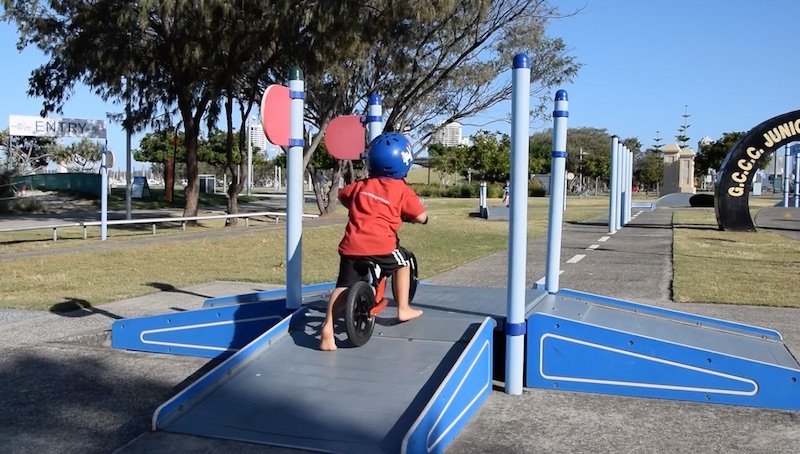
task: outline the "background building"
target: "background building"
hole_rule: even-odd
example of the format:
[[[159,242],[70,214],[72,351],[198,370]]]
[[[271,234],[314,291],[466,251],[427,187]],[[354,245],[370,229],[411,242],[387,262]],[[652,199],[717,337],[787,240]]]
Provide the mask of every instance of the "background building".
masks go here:
[[[253,122],[249,124],[250,132],[250,141],[253,148],[258,148],[262,151],[268,150],[269,144],[266,137],[262,126],[260,122]]]
[[[432,142],[444,145],[449,147],[454,146],[458,146],[462,144],[462,137],[461,124],[457,122],[451,122],[442,127],[433,135]]]

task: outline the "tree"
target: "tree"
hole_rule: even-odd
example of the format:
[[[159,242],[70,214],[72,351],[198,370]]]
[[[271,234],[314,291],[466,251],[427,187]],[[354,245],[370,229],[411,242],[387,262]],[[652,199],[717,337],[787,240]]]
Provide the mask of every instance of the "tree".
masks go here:
[[[646,190],[652,189],[656,190],[663,178],[663,153],[659,150],[655,148],[651,148],[644,152],[634,167],[634,179]]]
[[[685,119],[683,125],[678,128],[678,133],[675,137],[678,143],[681,148],[685,148],[690,139],[688,135],[688,130],[690,126],[688,123],[688,119],[691,115],[688,114],[688,104],[685,108],[684,114],[681,116]]]
[[[128,2],[120,0],[109,0],[87,3],[82,0],[51,0],[48,7],[37,1],[3,0],[5,19],[16,21],[20,33],[19,48],[34,44],[50,57],[48,62],[32,72],[29,94],[44,97],[43,113],[58,111],[76,83],[83,82],[104,100],[113,100],[126,105],[125,114],[117,115],[129,130],[139,130],[152,123],[158,112],[180,116],[185,131],[184,140],[188,178],[184,215],[196,215],[198,194],[198,144],[203,118],[215,123],[214,115],[208,116],[209,110],[221,97],[224,90],[232,87],[231,79],[239,77],[241,72],[231,70],[235,64],[261,52],[253,43],[266,47],[275,41],[275,36],[264,36],[275,29],[267,24],[281,23],[292,1],[275,2],[239,1],[235,5],[223,0],[211,0],[202,2],[154,1]],[[243,34],[250,37],[245,46],[236,42]]]
[[[57,152],[58,148],[57,144],[54,138],[48,137],[22,137],[16,136],[11,139],[8,129],[0,131],[0,144],[6,151],[6,167],[16,174],[22,174],[35,173],[46,168],[54,152]]]
[[[567,170],[575,173],[579,173],[590,179],[597,179],[608,181],[610,177],[610,151],[611,137],[605,129],[585,127],[569,128],[567,134]],[[532,135],[530,143],[530,173],[546,174],[550,173],[552,145],[552,128]],[[578,184],[578,180],[573,180],[571,184]],[[633,143],[632,139],[626,139]]]
[[[469,147],[466,160],[467,168],[466,170],[471,169],[473,173],[479,175],[481,179],[492,182],[507,181],[510,176],[511,144],[510,137],[506,134],[490,133],[486,131],[480,131],[471,137],[473,145]]]
[[[66,146],[60,146],[56,147],[51,155],[52,159],[60,164],[67,165],[73,164],[78,167],[79,171],[93,170],[95,165],[102,160],[102,153],[103,145],[98,142],[87,138],[84,138],[77,142],[74,142]]]
[[[466,146],[449,147],[438,143],[428,145],[428,162],[429,168],[435,172],[443,186],[448,186],[455,183],[456,177],[464,173],[468,168],[467,159],[468,151]]]
[[[545,36],[546,22],[559,14],[545,2],[538,0],[508,0],[484,2],[441,2],[434,5],[426,2],[318,2],[305,12],[310,19],[289,52],[303,62],[307,93],[307,120],[316,132],[305,152],[304,161],[307,165],[331,119],[338,115],[364,111],[367,96],[374,92],[384,97],[385,130],[412,132],[421,151],[433,132],[431,124],[444,123],[472,116],[510,98],[511,78],[501,76],[510,66],[514,52],[527,51],[533,64],[531,73],[532,95],[536,96],[574,76],[579,66],[566,52],[563,41]],[[330,192],[338,190],[337,172],[347,167],[337,162]]]
[[[723,134],[723,137],[715,141],[708,145],[702,145],[695,156],[695,176],[701,176],[706,174],[709,168],[719,172],[722,163],[735,143],[745,135],[745,132],[728,132]],[[768,164],[768,160],[763,160],[762,164],[762,168]]]

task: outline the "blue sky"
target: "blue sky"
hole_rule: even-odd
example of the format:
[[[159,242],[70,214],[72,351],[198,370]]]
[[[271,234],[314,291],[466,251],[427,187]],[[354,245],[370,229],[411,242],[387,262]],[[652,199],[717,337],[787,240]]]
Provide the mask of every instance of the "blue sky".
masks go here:
[[[702,137],[720,138],[724,132],[745,131],[768,119],[786,112],[800,109],[800,92],[796,89],[800,67],[797,20],[800,16],[800,1],[792,0],[560,0],[556,2],[563,11],[585,8],[577,16],[551,22],[547,34],[563,38],[571,52],[583,66],[573,82],[561,87],[569,93],[570,127],[598,127],[623,137],[638,137],[645,147],[652,145],[657,130],[665,143],[672,142],[683,121],[684,108],[688,105],[688,133],[694,145]],[[16,29],[0,22],[0,85],[2,92],[0,107],[0,129],[8,128],[8,115],[38,115],[42,101],[26,96],[29,73],[45,60],[37,49],[27,48],[20,54],[16,49]],[[123,107],[106,104],[83,87],[78,87],[64,108],[64,117],[103,119],[107,111],[120,112]],[[118,157],[114,168],[124,169],[125,135],[118,125],[110,124],[108,146]],[[507,127],[496,123],[485,128],[507,132]],[[474,134],[475,130],[465,122],[464,134]],[[134,136],[133,147],[138,147],[138,136]],[[532,130],[549,126],[541,123]]]

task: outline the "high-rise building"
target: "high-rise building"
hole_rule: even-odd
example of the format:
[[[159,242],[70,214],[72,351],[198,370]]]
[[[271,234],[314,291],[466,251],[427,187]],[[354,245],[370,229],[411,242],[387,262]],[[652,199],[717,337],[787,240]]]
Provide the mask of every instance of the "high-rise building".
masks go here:
[[[255,148],[259,148],[263,152],[267,150],[270,144],[268,142],[266,137],[262,126],[260,122],[253,122],[249,124],[250,132],[250,139],[251,145]]]
[[[433,136],[432,143],[438,143],[449,147],[454,146],[458,146],[462,144],[462,135],[460,122],[451,122],[441,127]]]

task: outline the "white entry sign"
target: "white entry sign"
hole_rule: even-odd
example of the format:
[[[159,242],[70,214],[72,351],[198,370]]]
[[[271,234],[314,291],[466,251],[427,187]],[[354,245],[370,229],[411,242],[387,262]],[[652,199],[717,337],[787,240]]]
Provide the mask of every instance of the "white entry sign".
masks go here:
[[[106,139],[106,120],[77,119],[61,118],[46,118],[33,116],[9,115],[9,135],[14,136],[55,137],[94,138]]]

